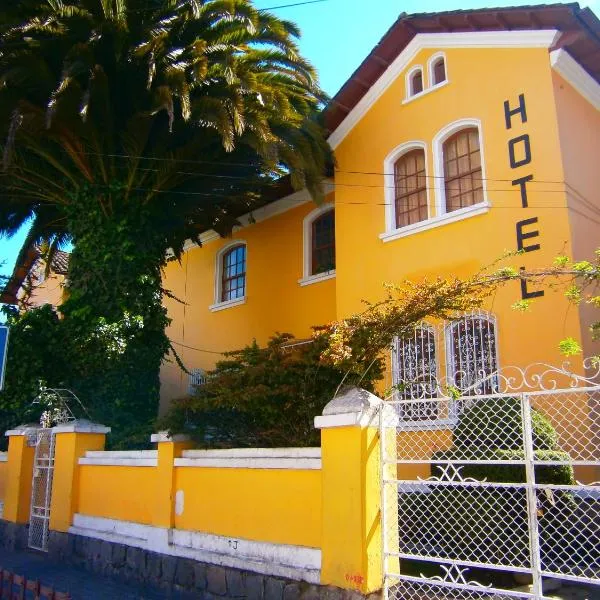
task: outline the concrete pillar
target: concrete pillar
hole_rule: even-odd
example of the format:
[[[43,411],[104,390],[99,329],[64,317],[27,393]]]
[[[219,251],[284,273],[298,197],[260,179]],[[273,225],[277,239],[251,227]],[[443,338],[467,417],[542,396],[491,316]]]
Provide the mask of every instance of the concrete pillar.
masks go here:
[[[111,428],[84,420],[77,420],[53,427],[53,432],[55,436],[55,456],[49,528],[54,531],[67,532],[72,524],[74,515],[77,511],[79,484],[79,459],[84,456],[87,451],[100,451],[104,449],[106,434],[110,432]]]
[[[181,456],[182,451],[192,447],[189,437],[184,435],[175,435],[171,436],[166,432],[160,432],[151,436],[151,441],[157,444],[158,458],[156,485],[154,496],[153,525],[157,527],[169,529],[173,528],[175,523],[175,474],[174,461]]]
[[[4,434],[9,438],[7,473],[6,489],[4,503],[3,519],[10,522],[23,524],[29,522],[30,512],[35,445],[37,432],[40,427],[39,423],[29,425],[23,425],[8,431]]]
[[[322,494],[323,510],[321,583],[359,591],[366,594],[383,588],[383,543],[381,515],[382,481],[381,458],[381,442],[379,434],[379,411],[384,409],[384,402],[369,392],[358,388],[347,388],[326,406],[321,417],[315,418],[315,426],[321,430],[322,442]],[[392,536],[397,540],[397,504],[394,515],[393,496],[388,496],[386,521],[392,532]],[[393,440],[395,449],[395,428]]]

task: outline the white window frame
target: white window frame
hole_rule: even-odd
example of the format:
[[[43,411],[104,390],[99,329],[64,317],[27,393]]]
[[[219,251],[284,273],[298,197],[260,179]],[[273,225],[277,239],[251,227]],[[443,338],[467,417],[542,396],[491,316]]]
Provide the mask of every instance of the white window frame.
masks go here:
[[[314,221],[331,210],[335,210],[335,203],[325,203],[310,212],[303,220],[303,277],[297,281],[302,286],[310,285],[319,282],[335,278],[337,270],[333,269],[322,273],[312,274],[312,226]]]
[[[481,120],[474,118],[464,118],[452,122],[440,130],[433,139],[434,176],[436,191],[436,216],[440,218],[447,216],[449,220],[454,221],[488,211],[490,206],[488,199],[486,173],[486,166],[483,139],[483,132]],[[475,126],[478,130],[481,162],[483,195],[483,202],[451,212],[447,212],[446,207],[445,180],[443,147],[445,142],[453,135],[458,132]]]
[[[436,89],[441,86],[449,83],[448,64],[445,53],[441,51],[434,54],[429,58],[428,63],[428,75],[429,89]],[[444,81],[438,83],[434,83],[434,66],[436,62],[441,59],[442,59],[444,63],[445,73],[445,77]]]
[[[456,356],[454,355],[453,330],[460,321],[480,319],[486,321],[494,327],[494,348],[496,368],[494,372],[498,371],[500,367],[498,323],[497,316],[493,313],[485,311],[474,311],[461,315],[460,317],[446,323],[444,330],[446,357],[446,380],[450,383],[454,384],[454,377],[456,369]]]
[[[414,65],[406,74],[405,78],[406,94],[405,96],[406,100],[418,97],[425,93],[427,91],[427,87],[425,79],[425,72],[422,65]],[[421,92],[415,93],[413,89],[413,78],[415,74],[420,71],[421,72],[423,84],[423,88]]]
[[[391,235],[401,232],[409,232],[421,227],[431,219],[431,205],[429,175],[429,161],[427,144],[424,141],[414,140],[402,144],[398,146],[385,158],[383,167],[384,177],[385,207],[385,228],[386,234]],[[404,155],[411,151],[416,149],[423,150],[425,155],[425,165],[427,184],[427,219],[413,224],[398,228],[396,227],[395,168],[396,162]]]
[[[248,287],[248,247],[246,241],[239,239],[231,242],[225,245],[216,253],[215,262],[214,295],[214,303],[208,308],[213,312],[222,310],[245,304],[247,296]],[[225,254],[234,247],[242,245],[245,247],[246,269],[245,277],[244,296],[230,300],[222,301],[222,289],[223,259]]]

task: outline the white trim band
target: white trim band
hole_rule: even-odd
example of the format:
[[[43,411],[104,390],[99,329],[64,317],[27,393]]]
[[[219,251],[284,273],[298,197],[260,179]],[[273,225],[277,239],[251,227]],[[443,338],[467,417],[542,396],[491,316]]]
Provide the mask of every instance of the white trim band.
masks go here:
[[[247,449],[209,450],[189,450],[182,452],[182,457],[174,460],[175,467],[218,468],[301,470],[321,470],[321,448],[275,448],[271,449],[255,448]]]
[[[113,466],[155,467],[158,465],[158,451],[154,450],[148,451],[87,451],[84,457],[78,460],[78,465]]]
[[[83,515],[75,513],[73,525],[68,533],[141,548],[162,554],[183,557],[215,565],[240,569],[275,576],[304,581],[316,584],[320,584],[321,549],[238,539],[192,531],[161,528],[130,522]]]
[[[569,83],[587,100],[598,110],[600,110],[600,84],[574,59],[565,49],[560,49],[550,52],[550,58],[551,67]]]
[[[6,452],[0,452],[0,462],[8,462],[8,453]]]
[[[328,280],[336,278],[336,269],[326,272],[301,278],[297,281],[302,287]]]
[[[103,434],[111,433],[111,428],[85,420],[76,420],[56,426],[52,428],[53,433],[80,433]]]

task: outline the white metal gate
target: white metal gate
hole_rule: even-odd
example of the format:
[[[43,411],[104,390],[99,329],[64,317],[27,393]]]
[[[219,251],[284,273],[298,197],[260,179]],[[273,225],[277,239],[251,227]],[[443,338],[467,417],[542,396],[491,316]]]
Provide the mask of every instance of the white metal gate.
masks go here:
[[[382,519],[385,598],[394,600],[457,599],[500,600],[508,597],[541,599],[557,583],[591,586],[590,598],[600,596],[600,386],[595,380],[545,366],[543,370],[532,367],[524,371],[498,372],[459,394],[440,385],[432,398],[430,384],[421,397],[386,402],[380,416],[382,459]]]
[[[48,538],[52,485],[54,466],[55,436],[50,428],[40,428],[35,435],[35,452],[32,488],[28,544],[30,548],[44,551],[48,551]]]

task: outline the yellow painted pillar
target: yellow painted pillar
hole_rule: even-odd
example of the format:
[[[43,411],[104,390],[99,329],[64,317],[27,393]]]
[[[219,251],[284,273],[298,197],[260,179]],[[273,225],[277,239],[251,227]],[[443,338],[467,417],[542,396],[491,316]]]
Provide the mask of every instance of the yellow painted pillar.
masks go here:
[[[78,420],[53,427],[53,432],[55,436],[55,455],[49,528],[54,531],[67,532],[72,524],[74,515],[77,511],[79,488],[79,459],[83,457],[87,451],[100,451],[104,449],[106,434],[110,432],[110,428],[84,420]]]
[[[322,442],[322,551],[321,584],[357,590],[363,593],[370,593],[383,588],[383,542],[381,524],[381,500],[382,494],[381,449],[378,412],[384,401],[359,388],[348,388],[326,406],[321,417],[315,418],[315,426],[321,430]]]
[[[158,457],[152,523],[156,527],[170,529],[174,527],[175,513],[175,459],[180,457],[183,450],[191,448],[192,444],[186,435],[176,435],[170,436],[166,431],[151,435],[151,441],[157,444]]]
[[[36,434],[40,426],[35,425],[24,425],[9,431],[5,434],[9,439],[6,489],[4,503],[3,519],[15,523],[29,523],[30,514],[31,496]]]

